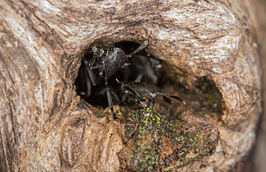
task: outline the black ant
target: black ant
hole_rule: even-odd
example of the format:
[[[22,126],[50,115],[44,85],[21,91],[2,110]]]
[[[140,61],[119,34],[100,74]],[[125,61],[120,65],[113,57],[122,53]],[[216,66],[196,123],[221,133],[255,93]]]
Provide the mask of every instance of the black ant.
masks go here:
[[[178,100],[179,101],[184,104],[186,104],[184,100],[180,97],[172,95],[166,94],[168,93],[161,92],[155,87],[146,83],[142,82],[129,82],[131,83],[120,82],[117,78],[116,80],[121,86],[122,102],[125,103],[138,103],[144,108],[148,108],[152,109],[154,104],[154,100],[156,96],[160,95],[161,96],[169,103],[172,101],[169,98]]]
[[[93,57],[90,61],[90,62],[85,58],[83,59],[83,63],[84,67],[81,71],[82,78],[85,78],[84,82],[86,88],[86,92],[80,92],[81,95],[88,97],[91,95],[91,90],[93,85],[94,86],[99,85],[101,81],[99,81],[100,77],[104,79],[105,89],[101,91],[104,91],[107,97],[108,105],[112,112],[114,120],[116,118],[116,114],[114,113],[112,96],[117,98],[118,99],[117,95],[116,94],[108,85],[108,79],[116,73],[117,71],[130,65],[129,60],[132,56],[142,50],[148,45],[148,41],[144,41],[136,50],[131,53],[127,55],[121,48],[114,47],[112,48],[99,48],[93,47],[92,49]]]

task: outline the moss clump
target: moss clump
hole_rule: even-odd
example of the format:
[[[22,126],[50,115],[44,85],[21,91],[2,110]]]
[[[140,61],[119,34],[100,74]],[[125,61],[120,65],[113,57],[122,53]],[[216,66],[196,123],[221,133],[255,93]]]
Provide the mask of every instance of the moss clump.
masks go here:
[[[180,119],[171,117],[171,120],[165,116],[155,113],[150,108],[138,110],[131,114],[127,113],[128,117],[131,117],[131,125],[126,126],[126,137],[135,143],[131,145],[131,156],[128,165],[130,170],[137,171],[143,171],[168,170],[180,168],[206,156],[212,155],[217,145],[218,137],[218,132],[210,126],[202,128],[199,126],[198,128],[187,123],[187,122]]]
[[[131,155],[130,165],[131,169],[137,171],[152,171],[158,168],[159,167],[158,163],[160,158],[161,152],[161,140],[159,136],[162,123],[162,117],[160,114],[151,112],[151,109],[147,108],[148,109],[142,109],[138,111],[133,115],[138,118],[138,126],[136,130],[135,131],[135,144],[132,156]]]

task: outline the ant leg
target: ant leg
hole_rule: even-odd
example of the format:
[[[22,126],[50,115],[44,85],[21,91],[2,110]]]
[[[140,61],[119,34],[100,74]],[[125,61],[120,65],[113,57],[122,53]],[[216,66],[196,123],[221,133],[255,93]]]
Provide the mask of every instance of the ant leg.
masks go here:
[[[148,61],[148,65],[146,65],[146,71],[145,73],[152,82],[153,84],[157,84],[157,83],[159,79],[161,67],[161,64],[159,62],[161,61],[157,60],[156,62],[156,59],[148,58],[147,61]],[[156,63],[158,64],[155,64]]]
[[[126,84],[124,82],[120,82],[117,78],[115,78],[116,82],[121,85],[121,91],[122,97],[121,101],[122,103],[126,103],[126,99],[127,100],[131,98],[134,98],[136,95],[127,89],[126,88]]]
[[[88,98],[91,94],[91,87],[92,89],[91,83],[89,79],[89,76],[88,75],[84,75],[86,76],[86,89],[87,87],[86,95]]]
[[[107,85],[108,85],[108,79],[106,75],[104,76],[106,88],[106,92],[108,103],[108,105],[111,110],[113,115],[113,119],[116,119],[117,117],[114,111],[113,107],[113,103],[111,94],[110,89]],[[103,67],[105,71],[105,75],[106,74],[106,70],[105,63],[102,64],[104,64]]]
[[[153,67],[151,63],[147,57],[146,56],[138,55],[134,55],[134,58],[132,58],[131,62],[138,75],[143,75],[144,78],[155,85],[158,81],[158,76],[157,76]],[[137,82],[139,79],[139,81],[143,78],[138,78],[142,76],[137,76]]]
[[[143,74],[141,73],[140,72],[134,82],[141,82],[142,78],[143,78]]]
[[[107,74],[106,76],[107,70],[104,62],[103,65],[104,66],[102,66],[104,70],[104,74],[105,72],[104,77],[106,87],[108,85],[108,81]]]
[[[153,100],[150,99],[148,102],[147,107],[151,109],[152,109],[154,104]]]
[[[128,90],[123,90],[122,93],[122,103],[129,103],[130,101],[128,100],[132,100],[135,99],[135,94],[134,94]]]
[[[137,49],[128,55],[126,56],[129,57],[130,57],[135,54],[147,47],[148,43],[148,42],[146,39]]]
[[[97,85],[96,84],[96,81],[95,76],[92,70],[88,68],[87,69],[87,73],[91,81],[93,86]]]
[[[111,110],[113,115],[113,119],[116,119],[117,117],[114,111],[113,107],[113,103],[110,91],[110,88],[108,87],[106,88],[106,92],[108,103],[108,105]]]
[[[79,93],[83,96],[89,97],[91,94],[91,83],[87,75],[85,75],[86,79],[85,80],[86,91],[82,91]]]
[[[96,69],[102,68],[104,66],[100,65],[95,65],[97,66],[90,67],[91,70]]]
[[[87,85],[87,89],[88,89],[90,93],[91,85],[91,83],[88,84],[88,80],[89,80],[91,81],[93,86],[97,85],[96,84],[95,76],[94,75],[91,69],[89,69],[89,65],[87,64],[89,64],[87,60],[85,58],[84,60],[85,68],[85,72],[87,72],[85,75],[87,80],[86,85]],[[91,94],[88,94],[88,95],[89,96]]]
[[[162,66],[162,65],[158,59],[156,59],[149,57],[151,58],[148,58],[149,63],[151,64],[152,68],[154,68],[155,71],[161,70]]]
[[[112,98],[113,96],[114,102],[116,102],[120,103],[120,100],[118,96],[114,90],[110,88],[110,90],[109,88]]]
[[[83,63],[85,65],[83,68],[83,64],[81,70],[81,74],[85,79],[82,80],[82,84],[84,89],[83,90],[85,91],[81,91],[80,94],[84,96],[89,97],[91,94],[91,89],[92,85],[91,87],[90,77],[86,71],[87,65],[87,59],[86,61],[84,58]]]

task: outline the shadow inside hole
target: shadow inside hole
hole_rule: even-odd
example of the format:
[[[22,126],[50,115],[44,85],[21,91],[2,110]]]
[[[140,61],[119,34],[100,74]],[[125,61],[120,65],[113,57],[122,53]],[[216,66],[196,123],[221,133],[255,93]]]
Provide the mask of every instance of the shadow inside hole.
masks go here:
[[[191,85],[191,81],[185,72],[177,73],[173,70],[171,70],[171,65],[162,62],[147,53],[144,49],[133,56],[129,60],[130,65],[124,68],[120,68],[115,74],[108,79],[108,85],[112,91],[112,99],[114,105],[123,105],[122,100],[120,85],[116,80],[116,77],[119,81],[126,82],[132,82],[136,80],[140,74],[144,74],[140,82],[144,82],[148,83],[154,87],[158,87],[170,94],[184,96],[192,108],[194,113],[203,115],[209,112],[219,114],[217,115],[222,115],[224,109],[225,109],[221,94],[215,85],[215,83],[206,77],[201,77]],[[91,83],[90,94],[89,96],[85,95],[87,89],[86,82],[91,82],[86,73],[86,66],[84,63],[85,59],[90,62],[93,58],[93,54],[90,48],[85,54],[82,60],[81,66],[79,70],[79,74],[75,82],[76,90],[78,95],[92,105],[97,107],[104,108],[108,107],[108,102],[106,94],[106,86],[103,78],[99,76],[99,72],[97,68],[93,71],[96,79],[97,84],[93,87]],[[123,41],[110,45],[105,45],[97,48],[103,48],[111,51],[115,47],[122,49],[127,54],[129,54],[138,48],[140,44],[128,41]],[[148,72],[142,69],[147,69],[147,64],[153,69]],[[160,64],[161,68],[156,69],[153,65],[157,63]],[[154,75],[144,75],[152,71]],[[165,105],[165,102],[155,102],[160,104]]]

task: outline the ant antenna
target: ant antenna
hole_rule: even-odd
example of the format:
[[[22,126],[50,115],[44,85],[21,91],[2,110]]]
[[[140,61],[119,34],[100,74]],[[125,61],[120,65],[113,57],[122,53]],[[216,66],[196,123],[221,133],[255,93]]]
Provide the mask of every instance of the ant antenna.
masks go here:
[[[175,99],[181,102],[181,103],[186,104],[185,100],[184,100],[180,97],[172,95],[170,95],[166,93],[164,93],[158,92],[157,94],[162,96],[166,98],[170,98]]]
[[[137,49],[128,55],[126,56],[129,57],[130,57],[135,54],[147,47],[148,43],[148,42],[146,39]]]
[[[125,87],[126,84],[124,82],[120,82],[117,77],[116,79],[115,77],[116,82],[120,85],[121,85],[122,88]]]
[[[99,65],[91,67],[90,68],[91,70],[98,69],[103,67],[103,65]]]

